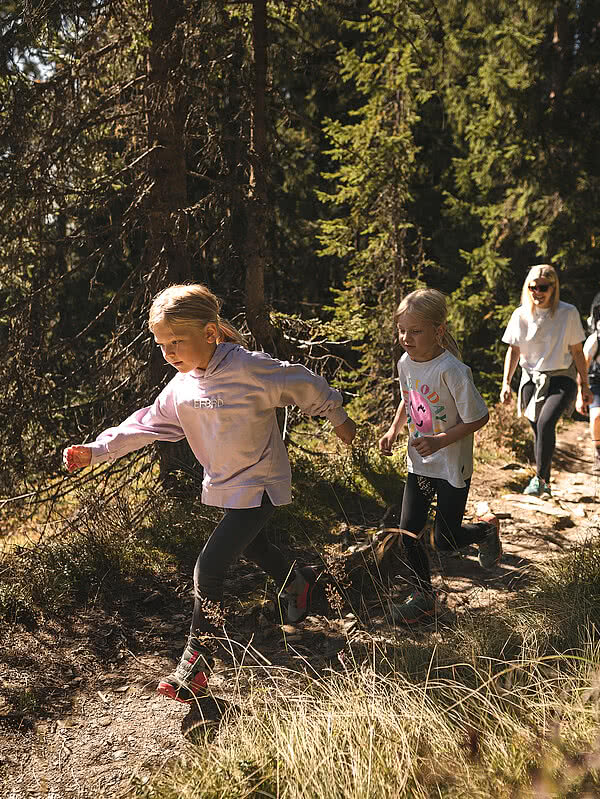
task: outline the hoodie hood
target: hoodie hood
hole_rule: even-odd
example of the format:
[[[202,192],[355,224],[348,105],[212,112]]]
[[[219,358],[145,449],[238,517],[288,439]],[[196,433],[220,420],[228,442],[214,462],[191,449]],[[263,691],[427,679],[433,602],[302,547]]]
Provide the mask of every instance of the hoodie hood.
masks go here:
[[[205,370],[195,369],[190,372],[193,377],[203,379],[214,375],[225,369],[232,353],[240,348],[240,345],[235,342],[224,342],[218,344],[212,357]]]

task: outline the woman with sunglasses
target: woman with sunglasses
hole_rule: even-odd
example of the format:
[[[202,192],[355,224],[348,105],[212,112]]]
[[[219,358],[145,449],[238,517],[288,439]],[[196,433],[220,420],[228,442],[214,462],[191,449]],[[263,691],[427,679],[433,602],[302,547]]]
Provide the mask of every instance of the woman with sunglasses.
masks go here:
[[[589,386],[586,363],[583,353],[584,332],[579,313],[573,305],[560,301],[558,277],[552,265],[532,266],[523,285],[520,305],[513,313],[502,339],[509,346],[505,357],[503,381],[500,398],[502,402],[509,403],[511,396],[510,382],[518,363],[522,370],[517,403],[519,415],[524,414],[529,420],[533,431],[536,466],[536,474],[522,493],[537,496],[551,493],[549,485],[551,462],[555,447],[555,426],[561,414],[571,415],[577,399],[579,406],[586,407],[593,399]]]

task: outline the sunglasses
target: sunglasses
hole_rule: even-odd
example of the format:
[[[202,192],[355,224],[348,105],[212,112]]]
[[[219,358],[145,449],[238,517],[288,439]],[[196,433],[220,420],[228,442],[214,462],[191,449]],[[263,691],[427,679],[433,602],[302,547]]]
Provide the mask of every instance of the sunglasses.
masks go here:
[[[538,285],[529,285],[528,288],[530,292],[539,292],[544,293],[549,290],[552,286],[552,284],[540,284]]]

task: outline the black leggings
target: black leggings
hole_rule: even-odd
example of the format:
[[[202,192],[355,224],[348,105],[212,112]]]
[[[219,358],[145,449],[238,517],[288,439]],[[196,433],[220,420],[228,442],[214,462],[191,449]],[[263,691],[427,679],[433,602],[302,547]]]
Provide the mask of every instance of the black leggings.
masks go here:
[[[556,442],[555,427],[560,416],[573,401],[577,392],[577,385],[571,378],[563,376],[550,377],[548,394],[539,412],[537,422],[530,422],[534,437],[534,446],[537,476],[548,483],[550,477],[551,461],[554,451]],[[524,385],[522,389],[522,399],[523,407],[527,406],[535,391],[534,383],[530,382]]]
[[[489,532],[489,526],[483,522],[461,525],[469,491],[470,479],[466,480],[465,488],[456,488],[447,481],[439,478],[426,478],[408,472],[403,496],[400,527],[418,535],[425,527],[431,502],[437,494],[437,510],[435,519],[434,542],[436,549],[447,551],[459,549],[473,543],[479,543]],[[410,569],[417,589],[427,593],[432,592],[429,560],[422,542],[405,534],[403,540],[405,546],[406,562]]]
[[[292,572],[281,551],[269,541],[263,528],[275,509],[265,491],[260,508],[228,509],[206,543],[197,560],[194,572],[194,589],[195,599],[191,630],[191,636],[207,633],[216,633],[220,625],[218,621],[223,600],[223,585],[227,569],[243,555],[255,563],[275,580],[280,589]]]

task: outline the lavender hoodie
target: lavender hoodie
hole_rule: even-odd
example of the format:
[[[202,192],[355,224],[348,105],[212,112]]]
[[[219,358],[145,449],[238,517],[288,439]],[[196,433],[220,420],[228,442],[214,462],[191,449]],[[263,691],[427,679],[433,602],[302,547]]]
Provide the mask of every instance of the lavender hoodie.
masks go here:
[[[104,431],[89,447],[92,451],[92,465],[116,459],[151,442],[158,440],[176,442],[186,437],[194,454],[205,470],[201,500],[206,504],[226,508],[259,507],[264,490],[274,505],[291,503],[291,472],[286,450],[277,425],[275,408],[295,404],[306,414],[324,416],[336,428],[348,418],[339,392],[330,388],[325,380],[303,366],[277,360],[264,353],[249,351],[234,343],[223,343],[218,345],[206,369],[177,374],[162,391],[151,406],[138,410],[118,426]]]

